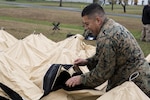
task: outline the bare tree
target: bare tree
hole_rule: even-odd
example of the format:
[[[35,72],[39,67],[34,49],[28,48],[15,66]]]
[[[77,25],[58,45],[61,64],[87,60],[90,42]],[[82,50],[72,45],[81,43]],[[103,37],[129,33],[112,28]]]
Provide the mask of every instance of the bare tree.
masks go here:
[[[112,11],[114,8],[114,0],[111,0],[112,9],[111,7]]]
[[[137,5],[138,1],[139,0],[134,0],[134,5]]]
[[[128,4],[128,0],[119,0],[119,2],[123,8],[124,12],[125,14],[126,12],[126,5]]]
[[[99,0],[93,0],[93,3],[98,3]]]
[[[60,0],[60,5],[58,6],[62,7],[62,0]]]

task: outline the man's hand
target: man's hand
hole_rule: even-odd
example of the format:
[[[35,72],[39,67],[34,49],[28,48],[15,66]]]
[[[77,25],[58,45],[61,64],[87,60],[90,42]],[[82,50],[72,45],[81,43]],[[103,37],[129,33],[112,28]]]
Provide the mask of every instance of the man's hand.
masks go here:
[[[84,66],[89,62],[85,59],[78,58],[80,59],[76,59],[74,62],[74,65],[80,66]]]
[[[79,75],[75,76],[74,76],[67,80],[65,84],[70,87],[74,87],[74,86],[82,84],[81,83],[81,76]]]

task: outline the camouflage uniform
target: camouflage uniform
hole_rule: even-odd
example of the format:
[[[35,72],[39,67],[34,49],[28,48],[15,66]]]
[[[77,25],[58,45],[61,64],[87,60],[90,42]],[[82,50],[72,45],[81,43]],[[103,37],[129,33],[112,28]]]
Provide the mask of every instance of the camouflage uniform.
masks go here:
[[[142,35],[141,33],[142,36],[141,37],[142,42],[143,41],[150,42],[150,24],[146,24],[148,25],[143,25]]]
[[[123,83],[124,82],[129,80],[129,77],[133,72],[138,71],[140,74],[137,78],[133,80],[150,98],[150,67],[144,58],[143,52],[142,51],[132,34],[124,27],[117,23],[111,19],[106,18],[97,37],[97,42],[96,40],[97,45],[96,50],[96,54],[92,57],[87,59],[88,61],[87,67],[92,71],[81,75],[81,81],[83,85],[94,87],[98,86],[105,82],[107,80],[108,80],[108,84],[107,91]]]

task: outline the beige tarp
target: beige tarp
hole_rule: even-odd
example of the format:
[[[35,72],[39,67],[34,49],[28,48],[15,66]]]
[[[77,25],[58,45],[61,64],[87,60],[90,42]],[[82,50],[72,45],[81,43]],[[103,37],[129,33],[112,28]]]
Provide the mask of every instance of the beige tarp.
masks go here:
[[[0,82],[8,86],[21,95],[24,99],[25,100],[39,100],[43,93],[42,84],[43,86],[43,78],[46,72],[52,64],[73,64],[74,60],[80,57],[82,58],[86,58],[92,56],[95,52],[95,47],[90,45],[85,44],[83,41],[84,37],[78,34],[74,36],[64,39],[64,40],[57,43],[45,37],[42,33],[38,34],[32,34],[21,40],[18,40],[7,32],[3,30],[0,30],[0,77],[1,75]],[[48,95],[41,99],[44,100],[95,100],[105,93],[106,85],[107,87],[107,82],[105,82],[105,83],[95,88],[98,90],[88,90],[66,91],[62,89],[52,92]],[[87,67],[82,65],[81,69],[84,73],[89,71]],[[4,92],[0,89],[0,95],[9,98]]]
[[[141,91],[141,90],[134,82],[131,81],[127,82],[126,82],[119,86],[118,86],[107,92],[96,100],[150,100],[150,98],[147,98],[149,97],[145,95],[144,92]]]
[[[44,36],[41,32],[40,34],[32,34],[23,39],[26,43],[28,43],[37,49],[43,52],[45,52],[55,48],[56,44],[55,46],[56,43],[53,41]]]
[[[0,36],[1,34],[0,43],[0,77],[1,75],[0,82],[8,86],[18,93],[26,100],[38,100],[43,94],[42,83],[43,85],[43,78],[50,65],[55,63],[62,64],[72,64],[74,60],[80,57],[84,58],[92,56],[95,52],[95,47],[90,45],[88,45],[83,42],[83,38],[82,36],[78,34],[72,37],[66,39],[57,43],[52,41],[47,38],[42,34],[32,34],[21,40],[16,39],[7,32],[3,30],[0,30]],[[104,93],[107,83],[102,84],[104,85],[98,87],[99,90],[86,90],[70,91],[66,91],[62,89],[55,91],[51,93],[47,96],[42,99],[45,100],[94,100]],[[89,71],[85,65],[84,67],[80,67],[83,72],[87,72]],[[4,92],[0,89],[0,95],[9,98]]]
[[[150,63],[150,53],[145,59]]]
[[[104,94],[104,92],[93,90],[83,90],[73,91],[67,92],[69,91],[65,91],[62,89],[59,90],[51,93],[49,95],[41,99],[44,100],[96,100],[100,95]]]
[[[11,35],[7,32],[3,30],[0,30],[0,51],[2,51],[9,47],[10,47],[17,42],[17,39]]]
[[[17,62],[18,61],[16,61],[7,55],[3,53],[1,53],[0,56],[0,77],[1,75],[0,82],[1,82],[6,85],[13,89],[14,91],[18,92],[21,96],[27,100],[38,100],[42,94],[42,90],[37,87],[33,82],[29,80],[28,74],[25,72],[24,71],[21,67]],[[0,94],[2,94],[1,92],[3,91],[0,91]]]

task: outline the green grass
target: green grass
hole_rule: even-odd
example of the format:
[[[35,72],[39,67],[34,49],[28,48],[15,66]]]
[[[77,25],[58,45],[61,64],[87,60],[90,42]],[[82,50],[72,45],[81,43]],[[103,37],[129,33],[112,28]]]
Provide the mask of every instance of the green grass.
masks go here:
[[[52,23],[51,25],[50,22],[46,21],[42,21],[30,19],[25,18],[27,19],[23,18],[17,18],[5,16],[0,16],[0,19],[3,20],[9,20],[21,22],[29,23],[36,24],[47,25],[53,27]],[[65,28],[74,29],[83,30],[83,27],[81,26],[70,24],[61,24],[60,27]]]
[[[150,54],[150,42],[144,42],[140,40],[141,35],[141,31],[131,30],[133,31],[131,31],[134,36],[136,39],[138,43],[143,51],[145,56],[148,56],[146,55]]]

